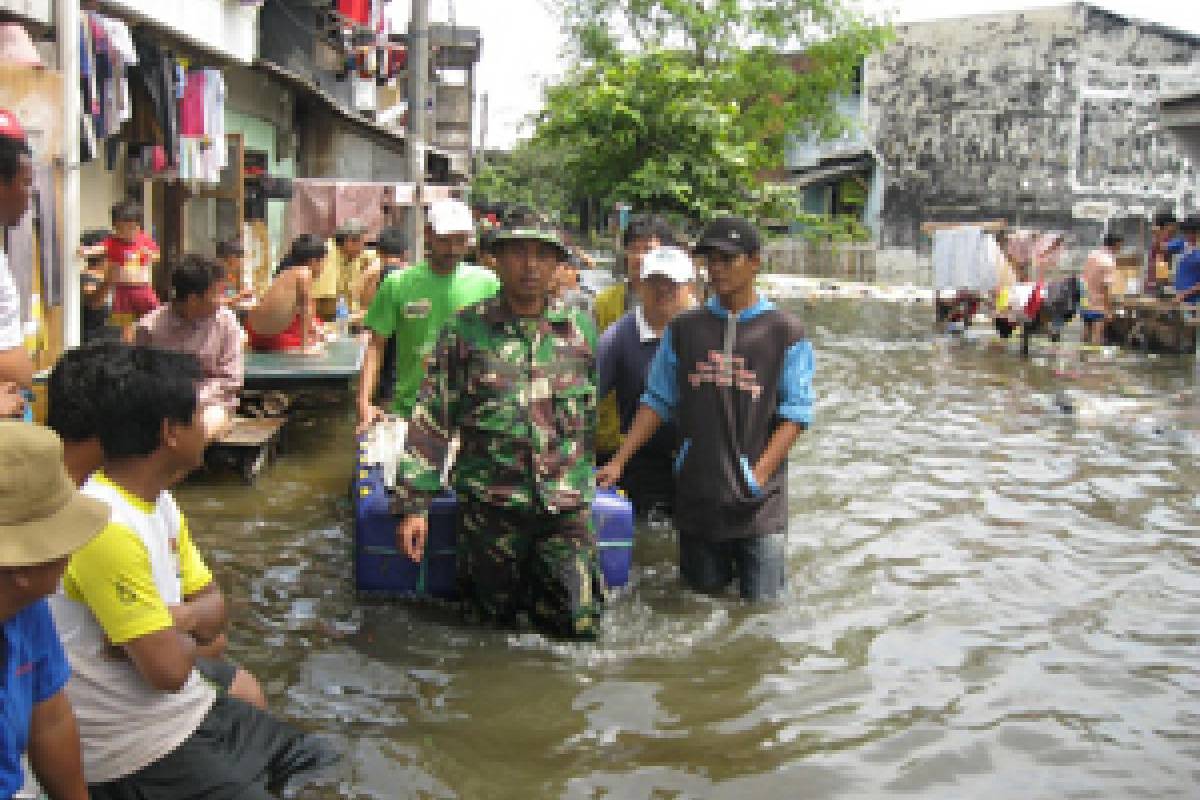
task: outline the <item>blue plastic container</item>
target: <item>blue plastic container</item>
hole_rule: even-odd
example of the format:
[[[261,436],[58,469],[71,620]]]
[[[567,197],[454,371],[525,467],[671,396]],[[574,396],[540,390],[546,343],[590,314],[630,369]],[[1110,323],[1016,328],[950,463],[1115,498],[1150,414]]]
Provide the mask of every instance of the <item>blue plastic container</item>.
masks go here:
[[[452,492],[434,499],[429,515],[429,533],[422,563],[418,565],[396,549],[396,518],[391,514],[380,467],[359,465],[355,477],[355,585],[359,594],[384,597],[427,597],[452,600],[458,596],[456,557],[458,505]],[[600,566],[609,589],[627,585],[631,565],[634,530],[633,507],[626,498],[610,490],[598,490],[592,510],[593,523],[597,538]]]
[[[632,504],[623,496],[612,490],[598,489],[592,509],[592,519],[597,541],[599,562],[608,588],[623,588],[628,582],[631,564],[634,533],[634,515]]]
[[[397,518],[391,514],[380,466],[359,466],[355,478],[355,585],[360,594],[387,597],[427,597],[452,600],[458,595],[456,565],[457,517],[458,511],[456,498],[451,494],[435,498],[429,516],[429,531],[422,562],[415,563],[396,548],[396,534]]]

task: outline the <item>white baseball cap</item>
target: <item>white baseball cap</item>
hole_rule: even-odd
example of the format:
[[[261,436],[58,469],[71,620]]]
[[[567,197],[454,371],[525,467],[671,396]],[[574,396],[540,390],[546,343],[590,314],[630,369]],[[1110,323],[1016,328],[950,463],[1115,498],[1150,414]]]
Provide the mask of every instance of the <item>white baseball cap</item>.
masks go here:
[[[474,224],[469,207],[460,200],[452,199],[444,199],[433,202],[430,206],[427,220],[434,234],[441,236],[460,233],[472,233],[474,229]]]
[[[693,262],[686,252],[679,248],[671,246],[663,246],[650,251],[643,257],[641,265],[641,276],[643,280],[654,274],[666,276],[676,283],[686,283],[695,279],[695,271]]]

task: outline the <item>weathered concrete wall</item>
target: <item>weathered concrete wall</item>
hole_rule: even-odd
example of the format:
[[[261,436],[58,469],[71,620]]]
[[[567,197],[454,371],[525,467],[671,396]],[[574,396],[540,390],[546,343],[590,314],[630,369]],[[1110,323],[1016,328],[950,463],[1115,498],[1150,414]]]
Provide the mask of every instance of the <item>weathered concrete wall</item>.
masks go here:
[[[298,177],[337,179],[347,181],[377,181],[400,182],[404,180],[406,164],[402,143],[389,147],[363,134],[354,126],[334,116],[320,107],[309,105],[298,119],[301,156],[298,171]]]
[[[1194,182],[1170,138],[1159,128],[1154,103],[1160,93],[1200,83],[1200,40],[1124,19],[1083,4],[1064,7],[918,23],[898,27],[896,42],[867,65],[868,133],[886,163],[880,242],[886,246],[923,246],[919,230],[923,221],[1004,218],[1017,225],[1068,230],[1082,242],[1098,235],[1100,223],[1075,219],[1072,208],[1086,201],[1106,201],[1125,211],[1177,205]]]

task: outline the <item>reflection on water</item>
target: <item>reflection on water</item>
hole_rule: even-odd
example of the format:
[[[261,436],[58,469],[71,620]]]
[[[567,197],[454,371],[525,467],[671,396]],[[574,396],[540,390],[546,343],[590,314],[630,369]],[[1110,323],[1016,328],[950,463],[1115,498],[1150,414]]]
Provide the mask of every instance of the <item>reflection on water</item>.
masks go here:
[[[310,797],[445,798],[927,798],[1194,797],[1200,748],[1200,671],[1197,667],[1200,542],[1193,362],[1043,346],[1027,363],[983,344],[930,339],[927,307],[825,301],[800,307],[818,353],[817,427],[795,448],[791,468],[791,596],[776,608],[754,608],[680,592],[669,533],[645,530],[638,543],[632,589],[611,606],[599,645],[560,644],[532,634],[465,627],[450,610],[418,605],[359,605],[352,596],[347,490],[352,455],[349,405],[309,413],[293,428],[286,454],[251,492],[232,479],[204,478],[178,492],[199,541],[232,600],[232,653],[262,678],[275,711],[336,738],[349,756],[335,782]]]

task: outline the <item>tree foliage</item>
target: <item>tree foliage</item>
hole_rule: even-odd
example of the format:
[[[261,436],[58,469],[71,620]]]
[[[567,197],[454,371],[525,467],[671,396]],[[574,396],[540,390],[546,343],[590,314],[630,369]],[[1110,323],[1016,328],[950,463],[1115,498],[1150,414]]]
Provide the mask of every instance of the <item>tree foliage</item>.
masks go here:
[[[560,182],[571,196],[593,198],[605,205],[622,200],[641,208],[680,212],[703,218],[725,211],[752,213],[781,207],[761,176],[782,167],[789,136],[839,133],[845,123],[836,115],[836,96],[849,90],[864,58],[884,43],[889,33],[841,5],[840,0],[563,0],[562,7],[574,63],[563,82],[548,88],[531,147],[556,150],[562,157]]]
[[[545,143],[520,142],[511,152],[492,156],[476,174],[471,185],[471,196],[473,200],[496,202],[502,201],[554,213],[564,212],[569,206],[571,200],[562,177],[563,153]]]

